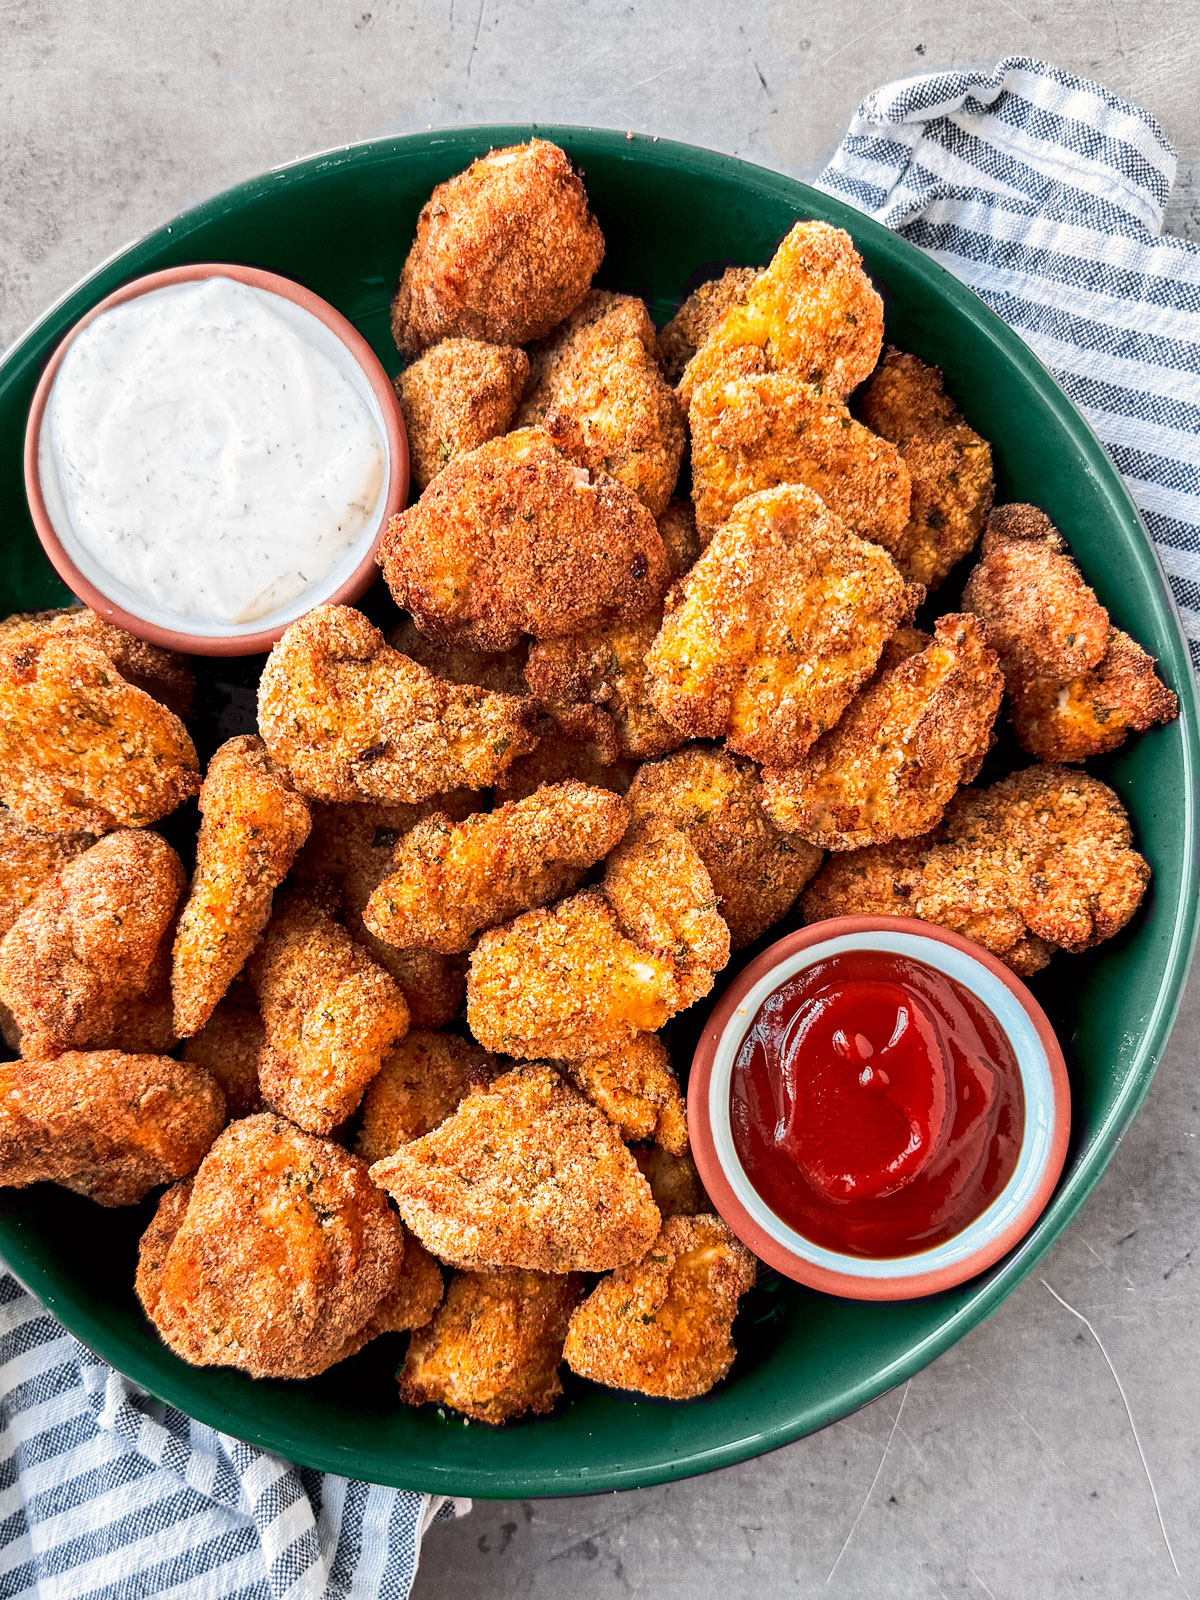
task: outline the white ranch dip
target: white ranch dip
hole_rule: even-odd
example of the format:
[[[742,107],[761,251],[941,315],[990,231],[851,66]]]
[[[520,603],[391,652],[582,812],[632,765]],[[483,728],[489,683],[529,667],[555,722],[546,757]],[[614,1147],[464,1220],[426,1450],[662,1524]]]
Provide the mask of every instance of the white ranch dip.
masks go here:
[[[326,579],[374,516],[385,480],[385,449],[377,423],[347,375],[301,331],[302,322],[280,315],[281,299],[223,276],[149,292],[108,310],[82,331],[69,347],[52,388],[42,436],[55,465],[61,499],[74,536],[93,561],[141,600],[183,617],[237,626],[274,613]]]

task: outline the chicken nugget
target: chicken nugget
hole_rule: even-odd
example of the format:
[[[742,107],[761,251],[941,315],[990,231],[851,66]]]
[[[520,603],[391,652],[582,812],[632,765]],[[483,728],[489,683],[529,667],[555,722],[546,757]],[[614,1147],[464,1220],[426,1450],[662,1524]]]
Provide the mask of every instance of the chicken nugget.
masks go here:
[[[909,519],[903,530],[874,535],[892,554],[903,575],[932,589],[940,585],[953,565],[974,548],[993,498],[994,484],[990,446],[965,421],[943,389],[941,370],[891,348],[863,395],[862,414],[869,429],[897,445],[912,482]]]
[[[787,913],[822,861],[822,850],[777,828],[758,801],[758,769],[723,750],[694,746],[640,768],[627,796],[635,818],[652,813],[664,817],[685,832],[710,874],[718,909],[729,928],[731,948],[738,949],[750,944]]]
[[[652,703],[663,716],[691,737],[725,737],[732,751],[781,765],[798,762],[820,735],[832,726],[874,670],[886,639],[910,616],[923,593],[919,585],[906,585],[886,551],[850,532],[809,488],[791,485],[756,493],[741,502],[686,577],[670,593],[662,629],[646,657]]]
[[[195,679],[185,657],[145,641],[112,624],[84,605],[73,605],[68,607],[15,614],[0,622],[0,644],[55,636],[80,640],[95,646],[107,656],[121,677],[162,704],[182,720],[191,714]]]
[[[156,834],[122,830],[102,838],[45,881],[0,943],[0,997],[17,1019],[26,1056],[127,1045],[127,1013],[139,1001],[157,1001],[169,971],[172,920],[186,879],[177,854]],[[150,1029],[162,1049],[169,1048],[172,1038]]]
[[[84,639],[52,631],[0,642],[0,800],[29,825],[52,831],[104,833],[123,826],[145,826],[168,814],[201,786],[195,749],[185,727],[174,714],[124,678],[103,651]]]
[[[576,1273],[553,1275],[524,1270],[457,1272],[452,1278],[444,1301],[430,1324],[413,1334],[399,1379],[401,1400],[415,1407],[432,1401],[478,1421],[498,1425],[526,1412],[549,1413],[562,1390],[558,1372],[569,1318],[583,1294],[583,1279]]]
[[[448,1033],[414,1030],[397,1044],[367,1088],[362,1105],[362,1120],[355,1146],[356,1154],[371,1164],[438,1127],[474,1088],[487,1086],[503,1069],[496,1058],[473,1042]]]
[[[1143,731],[1153,725],[1173,720],[1178,714],[1178,699],[1157,677],[1155,661],[1130,636],[1110,626],[1106,652],[1096,667],[1063,683],[1053,678],[1024,679],[1014,675],[1008,682],[1010,720],[1020,746],[1041,761],[1077,763],[1119,747],[1131,731]]]
[[[728,1372],[736,1354],[730,1333],[740,1297],[753,1287],[757,1271],[754,1257],[715,1215],[669,1218],[643,1258],[604,1277],[571,1318],[563,1355],[574,1372],[611,1387],[678,1400],[703,1395]]]
[[[204,1026],[184,1042],[181,1054],[182,1060],[205,1068],[223,1089],[229,1118],[236,1119],[260,1111],[263,1107],[259,1076],[259,1063],[266,1040],[264,1027],[257,1009],[242,1003],[240,993],[238,999],[226,998],[219,1002]]]
[[[705,542],[746,495],[784,483],[801,483],[813,490],[849,529],[891,550],[909,520],[910,477],[897,448],[856,421],[841,402],[788,373],[755,374],[741,377],[718,374],[694,390],[689,411],[691,433],[693,493],[698,529]]]
[[[344,606],[323,606],[294,622],[272,649],[260,680],[258,700],[259,731],[270,753],[305,796],[332,801],[376,800],[417,802],[457,786],[478,789],[491,784],[515,758],[533,749],[537,736],[529,731],[530,707],[517,698],[444,682],[390,647],[362,614]]]
[[[434,345],[393,380],[408,437],[413,499],[452,461],[508,430],[529,373],[529,359],[520,348],[490,344],[471,339],[451,338]]]
[[[747,287],[744,297],[731,303],[687,364],[678,387],[679,399],[688,407],[696,388],[719,370],[788,372],[842,400],[873,371],[882,347],[883,307],[848,233],[822,222],[798,222],[783,240],[767,268]]]
[[[407,1032],[410,1014],[395,981],[326,912],[295,897],[276,912],[248,969],[260,1003],[267,1042],[260,1064],[260,1079],[265,1102],[309,1132],[327,1134],[355,1110],[365,1089],[392,1048]]]
[[[6,934],[18,916],[32,901],[37,891],[45,881],[97,841],[95,835],[85,832],[49,832],[25,823],[11,810],[0,808],[0,939]]]
[[[574,1061],[564,1061],[558,1064],[573,1084],[611,1119],[625,1140],[653,1139],[674,1154],[683,1154],[688,1148],[686,1109],[666,1046],[656,1034],[639,1034],[613,1052]]]
[[[230,1124],[215,1142],[191,1182],[168,1191],[142,1241],[136,1290],[148,1316],[174,1354],[196,1366],[232,1366],[257,1377],[298,1378],[315,1376],[362,1345],[361,1333],[397,1282],[404,1250],[403,1233],[381,1192],[368,1181],[366,1164],[327,1140],[315,1138],[268,1112]]]
[[[1005,684],[994,650],[987,648],[978,620],[968,612],[941,616],[926,647],[884,670],[854,699],[835,727],[821,737],[797,766],[763,768],[762,804],[777,826],[827,850],[850,850],[926,833],[939,822],[945,807],[961,784],[972,782],[989,747]]]
[[[534,138],[529,143],[491,151],[435,189],[417,219],[416,236],[405,263],[391,307],[392,334],[402,355],[412,356],[450,336],[477,339],[500,345],[519,345],[544,336],[579,304],[604,256],[604,237],[589,210],[585,187],[564,151],[549,142]]]
[[[654,326],[644,302],[638,297],[590,288],[573,312],[547,337],[533,344],[529,350],[530,376],[517,418],[517,427],[538,426],[553,403],[553,394],[585,355],[597,348],[633,341],[653,352],[656,338]]]
[[[620,758],[618,734],[611,718],[594,706],[552,707],[556,719],[532,753],[515,761],[496,784],[495,795],[504,801],[526,798],[542,786],[573,779],[623,795],[627,791],[636,770],[636,761]],[[563,713],[568,710],[572,712],[600,712],[596,724],[586,724],[576,717],[566,718]]]
[[[751,286],[761,273],[758,267],[733,266],[726,269],[721,277],[701,283],[685,300],[657,335],[657,355],[666,380],[673,385],[678,384],[688,363],[731,307],[743,304]]]
[[[689,1150],[677,1155],[658,1144],[639,1144],[630,1145],[630,1150],[651,1187],[652,1193],[664,1221],[673,1216],[694,1216],[713,1209]]]
[[[367,1324],[367,1338],[386,1333],[399,1333],[422,1328],[430,1321],[442,1301],[445,1289],[441,1268],[436,1260],[413,1235],[404,1230],[404,1250],[397,1277]]]
[[[491,813],[478,813],[457,824],[437,813],[416,825],[396,846],[393,869],[373,892],[363,915],[365,926],[379,938],[400,948],[421,947],[452,954],[469,950],[478,931],[558,898],[577,887],[589,867],[608,854],[620,838],[630,818],[627,803],[611,791],[570,780],[541,788],[523,801],[507,803]]]
[[[406,1224],[439,1259],[460,1268],[519,1267],[543,1272],[602,1271],[640,1256],[659,1229],[659,1215],[648,1185],[611,1122],[544,1062],[507,1072],[487,1089],[468,1095],[453,1114],[434,1131],[407,1144],[371,1167],[371,1178],[392,1196]]]
[[[308,835],[311,819],[307,802],[294,792],[289,778],[274,767],[260,738],[240,735],[222,745],[212,757],[198,798],[201,817],[194,877],[180,916],[174,944],[172,974],[175,1032],[187,1038],[202,1027],[244,963],[270,916],[273,894]]]
[[[523,632],[546,638],[645,613],[663,592],[667,570],[665,550],[653,516],[632,492],[603,472],[592,472],[568,459],[541,429],[526,429],[493,440],[447,466],[416,505],[389,520],[378,555],[395,602],[413,613],[419,627],[435,637],[485,651],[511,650]]]

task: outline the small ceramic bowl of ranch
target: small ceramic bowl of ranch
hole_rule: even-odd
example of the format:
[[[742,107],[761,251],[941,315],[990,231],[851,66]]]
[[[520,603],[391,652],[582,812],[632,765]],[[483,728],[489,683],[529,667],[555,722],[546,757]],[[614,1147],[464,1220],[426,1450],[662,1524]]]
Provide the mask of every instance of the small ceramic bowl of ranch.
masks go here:
[[[54,352],[34,393],[25,438],[25,483],[33,521],[48,558],[72,592],[108,620],[158,645],[200,655],[249,655],[269,649],[291,622],[319,604],[353,602],[376,576],[375,552],[389,517],[404,506],[409,484],[408,444],[392,384],[363,336],[333,307],[290,278],[238,264],[204,263],[173,268],[136,279],[109,295],[80,320]]]

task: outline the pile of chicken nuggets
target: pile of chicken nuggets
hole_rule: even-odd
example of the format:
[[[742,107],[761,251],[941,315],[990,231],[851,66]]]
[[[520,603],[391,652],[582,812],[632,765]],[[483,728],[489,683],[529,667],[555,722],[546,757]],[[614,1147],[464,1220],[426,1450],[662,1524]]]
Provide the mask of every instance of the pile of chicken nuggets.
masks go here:
[[[1022,974],[1116,934],[1135,912],[1150,878],[1117,795],[1079,764],[1177,712],[1148,655],[1111,622],[1049,518],[1031,506],[993,506],[992,457],[927,364],[884,345],[883,304],[847,234],[826,224],[798,221],[765,268],[737,267],[697,289],[660,333],[636,297],[590,287],[605,250],[580,177],[562,150],[540,140],[485,156],[435,190],[421,213],[392,308],[417,499],[388,525],[378,557],[398,609],[386,634],[355,609],[325,605],[287,628],[260,675],[257,732],[228,739],[202,767],[190,733],[189,665],[80,609],[17,616],[0,625],[0,994],[13,1061],[0,1066],[0,1185],[54,1181],[110,1207],[164,1190],[142,1242],[136,1292],[161,1338],[185,1361],[292,1380],[317,1375],[382,1335],[410,1332],[399,1396],[494,1424],[555,1406],[562,1364],[597,1384],[678,1400],[706,1393],[734,1361],[733,1321],[757,1264],[710,1207],[689,1154],[686,1109],[662,1027],[709,994],[729,959],[799,907],[807,921],[852,911],[917,916],[972,937]],[[1032,762],[983,788],[974,785],[1003,711]],[[191,872],[155,826],[195,796],[200,820]],[[928,597],[970,558],[960,609],[939,613]],[[692,500],[675,494],[688,459]]]

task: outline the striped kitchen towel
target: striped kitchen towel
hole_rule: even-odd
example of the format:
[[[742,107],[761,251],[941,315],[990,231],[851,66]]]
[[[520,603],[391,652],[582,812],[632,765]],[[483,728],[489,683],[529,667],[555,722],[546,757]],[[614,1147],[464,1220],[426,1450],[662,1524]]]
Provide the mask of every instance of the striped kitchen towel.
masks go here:
[[[863,101],[817,186],[865,211],[921,248],[966,283],[1031,346],[1097,431],[1141,511],[1178,603],[1194,664],[1200,668],[1200,245],[1161,234],[1164,206],[1175,174],[1175,154],[1152,115],[1095,84],[1028,57],[1010,57],[989,68],[928,73],[887,85]]]

